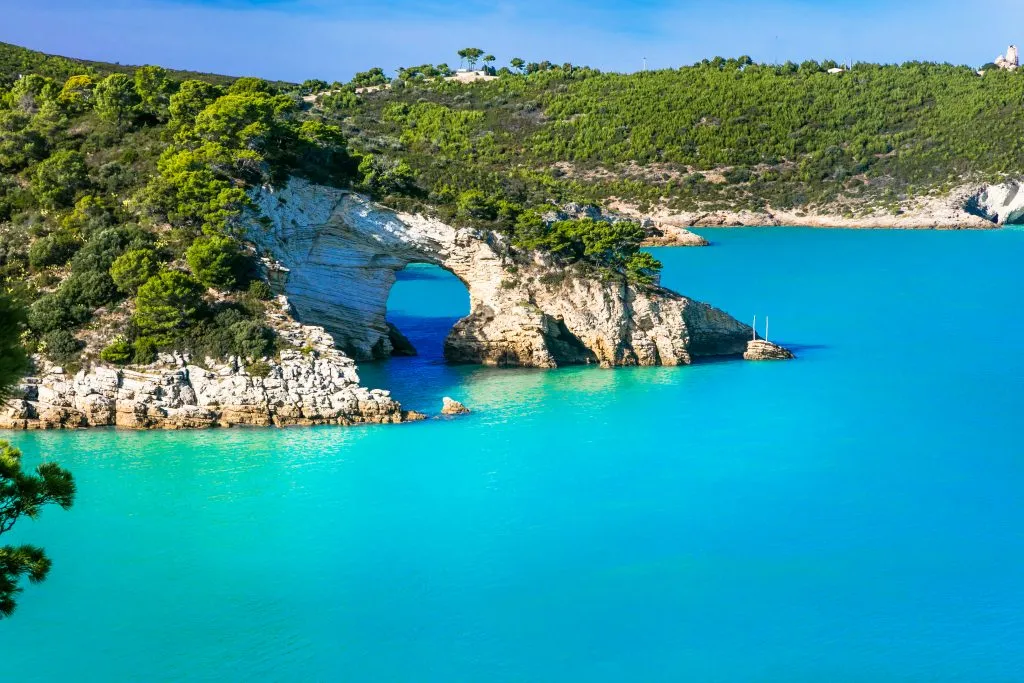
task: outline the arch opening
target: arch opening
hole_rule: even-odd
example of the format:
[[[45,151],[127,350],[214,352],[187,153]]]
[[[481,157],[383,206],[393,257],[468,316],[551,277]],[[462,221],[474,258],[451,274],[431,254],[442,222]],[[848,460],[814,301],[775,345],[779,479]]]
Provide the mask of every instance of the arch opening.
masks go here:
[[[467,369],[449,364],[445,358],[445,341],[454,324],[470,313],[469,293],[465,284],[450,272],[437,265],[424,263],[411,263],[397,273],[387,299],[386,320],[391,353],[376,355],[377,360],[359,362],[359,374],[365,385],[388,388],[406,408],[428,411],[435,410],[442,396],[457,390]]]
[[[470,313],[469,293],[464,283],[452,273],[437,265],[426,263],[411,263],[396,273],[396,280],[388,296],[386,318],[393,350],[392,358],[414,357],[430,362],[442,362],[444,358],[444,342],[455,323]]]

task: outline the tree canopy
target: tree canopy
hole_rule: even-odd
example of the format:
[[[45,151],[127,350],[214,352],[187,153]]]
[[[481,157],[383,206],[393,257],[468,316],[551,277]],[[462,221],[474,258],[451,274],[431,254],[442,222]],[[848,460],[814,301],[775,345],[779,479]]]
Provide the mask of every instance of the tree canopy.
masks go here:
[[[0,535],[10,531],[20,518],[35,519],[46,505],[56,505],[66,510],[73,505],[76,489],[72,474],[54,463],[44,463],[37,466],[34,472],[24,472],[21,453],[6,442],[0,440]],[[17,595],[22,592],[20,581],[27,578],[29,582],[38,583],[44,580],[49,573],[52,563],[41,548],[30,545],[11,546],[0,546],[0,617],[9,617],[15,612]]]

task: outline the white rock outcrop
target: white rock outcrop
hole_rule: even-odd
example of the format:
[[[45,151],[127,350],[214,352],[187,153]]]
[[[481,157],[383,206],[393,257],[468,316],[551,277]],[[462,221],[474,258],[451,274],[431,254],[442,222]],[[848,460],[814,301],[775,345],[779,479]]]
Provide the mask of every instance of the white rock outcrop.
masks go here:
[[[366,389],[360,385],[354,362],[334,347],[333,339],[321,328],[301,325],[280,314],[275,322],[279,335],[295,349],[281,351],[279,359],[245,367],[236,359],[201,366],[181,354],[163,354],[157,364],[129,369],[98,365],[70,373],[37,357],[37,374],[23,381],[17,398],[0,407],[0,429],[43,429],[111,426],[132,429],[181,429],[239,425],[276,426],[331,424],[394,423],[423,418],[420,414],[403,411],[387,391]]]
[[[252,197],[266,219],[248,234],[267,260],[276,285],[289,298],[300,320],[325,327],[344,350],[358,360],[387,357],[395,347],[385,318],[388,295],[398,272],[410,263],[433,263],[456,275],[468,288],[471,313],[455,325],[446,342],[446,357],[453,362],[549,367],[582,362],[607,365],[676,365],[689,363],[695,355],[742,355],[752,330],[721,311],[659,287],[643,287],[562,266],[540,253],[515,253],[497,234],[455,228],[433,218],[390,211],[357,194],[292,178],[283,188],[254,190]]]
[[[1012,181],[982,188],[969,198],[966,207],[969,212],[997,225],[1017,224],[1024,223],[1024,189],[1019,182]]]
[[[390,211],[355,193],[294,179],[281,189],[256,189],[252,195],[264,218],[250,227],[250,238],[260,251],[273,286],[283,295],[267,319],[285,345],[278,357],[247,365],[238,358],[200,363],[182,354],[164,354],[153,366],[122,368],[96,362],[72,373],[36,357],[37,373],[22,383],[18,397],[0,406],[0,428],[38,429],[104,426],[175,429],[219,426],[396,423],[425,417],[403,409],[387,392],[361,387],[354,361],[414,352],[405,337],[385,320],[387,300],[397,272],[410,263],[433,263],[455,274],[469,290],[471,313],[456,324],[445,341],[446,358],[454,362],[551,368],[566,364],[597,363],[607,366],[687,364],[698,355],[743,355],[753,330],[721,311],[657,286],[637,286],[617,277],[558,264],[545,254],[516,252],[496,234],[452,227],[436,219]],[[464,406],[446,398],[444,414],[467,413]]]
[[[471,411],[463,404],[445,395],[442,400],[442,408],[441,413],[442,415],[451,416],[469,414]]]
[[[762,339],[756,339],[748,342],[746,350],[743,355],[745,360],[754,361],[790,360],[795,358],[794,354],[788,350],[778,345]]]

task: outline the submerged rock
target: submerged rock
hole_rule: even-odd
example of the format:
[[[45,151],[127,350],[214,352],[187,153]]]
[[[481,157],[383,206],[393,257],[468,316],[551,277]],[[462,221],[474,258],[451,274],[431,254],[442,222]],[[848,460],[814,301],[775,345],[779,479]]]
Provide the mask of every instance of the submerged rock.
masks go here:
[[[469,414],[471,411],[460,402],[446,396],[442,398],[443,406],[441,412],[442,415],[458,415]]]
[[[756,361],[787,360],[796,358],[793,353],[783,347],[767,341],[761,339],[748,341],[746,350],[743,355],[744,360]]]

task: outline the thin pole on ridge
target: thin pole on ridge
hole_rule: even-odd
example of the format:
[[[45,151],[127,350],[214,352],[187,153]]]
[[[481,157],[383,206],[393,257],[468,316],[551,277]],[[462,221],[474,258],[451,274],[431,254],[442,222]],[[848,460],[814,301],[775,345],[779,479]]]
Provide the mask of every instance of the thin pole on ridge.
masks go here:
[[[765,335],[764,340],[767,342],[769,338],[768,335],[768,326],[769,320],[768,316],[766,316],[765,321]]]
[[[757,337],[756,332],[756,325],[757,317],[755,314],[752,329],[753,332],[752,337],[752,341],[756,341]]]

